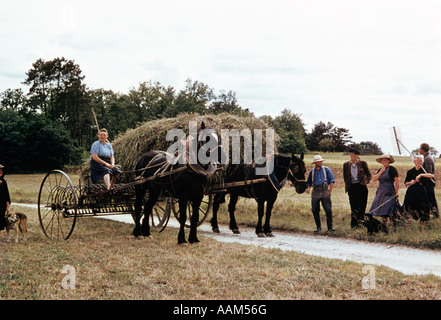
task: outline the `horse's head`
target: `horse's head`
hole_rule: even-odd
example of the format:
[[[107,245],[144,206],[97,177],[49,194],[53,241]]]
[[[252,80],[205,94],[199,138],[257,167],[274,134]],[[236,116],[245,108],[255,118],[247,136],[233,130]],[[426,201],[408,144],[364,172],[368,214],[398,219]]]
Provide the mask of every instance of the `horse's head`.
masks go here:
[[[196,146],[195,161],[190,162],[190,166],[196,171],[202,171],[210,175],[215,171],[217,167],[220,163],[221,155],[221,140],[220,135],[217,130],[216,126],[209,128],[206,127],[204,121],[201,124],[201,129],[198,135]]]
[[[295,187],[296,188],[296,192],[300,194],[305,192],[306,188],[306,181],[305,177],[306,169],[304,161],[304,154],[302,153],[300,157],[298,157],[293,154],[291,156],[291,161],[290,168],[288,174],[288,178]]]

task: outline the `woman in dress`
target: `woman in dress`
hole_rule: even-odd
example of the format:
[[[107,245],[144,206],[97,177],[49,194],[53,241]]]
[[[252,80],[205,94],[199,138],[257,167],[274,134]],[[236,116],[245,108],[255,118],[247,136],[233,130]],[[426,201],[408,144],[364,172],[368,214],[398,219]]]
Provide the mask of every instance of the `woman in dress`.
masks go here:
[[[397,169],[390,165],[396,160],[390,155],[384,154],[375,160],[383,165],[372,178],[372,181],[379,181],[379,186],[370,209],[370,215],[383,217],[383,223],[387,226],[391,217],[395,216],[397,209],[397,203],[399,188],[399,177]]]
[[[115,160],[113,148],[111,144],[107,141],[108,135],[107,129],[102,128],[104,129],[100,129],[98,136],[99,140],[93,143],[91,149],[91,155],[90,163],[91,175],[92,183],[96,183],[103,178],[107,189],[110,190],[117,180],[121,173],[120,169],[115,165]]]
[[[405,184],[407,188],[404,204],[404,209],[407,216],[420,221],[422,231],[424,227],[424,222],[429,220],[431,207],[426,187],[427,184],[431,183],[430,179],[434,178],[433,174],[427,172],[422,168],[424,157],[424,155],[414,156],[414,161],[415,167],[409,170],[406,175]]]
[[[0,230],[4,229],[6,225],[6,214],[9,213],[9,209],[11,202],[11,201],[7,184],[6,180],[4,180],[4,166],[0,164]]]

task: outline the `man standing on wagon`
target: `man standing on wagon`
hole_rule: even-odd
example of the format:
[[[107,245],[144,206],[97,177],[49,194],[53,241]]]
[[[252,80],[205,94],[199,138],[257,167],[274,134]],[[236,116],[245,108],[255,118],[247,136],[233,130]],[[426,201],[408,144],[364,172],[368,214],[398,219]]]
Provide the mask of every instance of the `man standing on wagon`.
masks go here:
[[[311,200],[312,210],[317,229],[313,233],[317,233],[321,231],[320,208],[320,201],[325,211],[328,231],[335,231],[332,224],[332,206],[331,195],[335,179],[331,170],[327,167],[322,165],[324,160],[320,155],[316,155],[313,159],[314,168],[310,170],[307,181],[307,194],[310,194],[311,185],[313,188]]]

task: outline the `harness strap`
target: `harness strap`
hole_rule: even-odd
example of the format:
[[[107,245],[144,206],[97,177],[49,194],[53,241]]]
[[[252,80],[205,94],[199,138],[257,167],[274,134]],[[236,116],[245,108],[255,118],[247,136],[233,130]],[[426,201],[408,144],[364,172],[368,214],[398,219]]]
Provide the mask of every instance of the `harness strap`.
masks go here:
[[[325,166],[322,166],[322,169],[324,173],[324,185],[327,185],[327,178]],[[313,169],[312,170],[312,184],[314,187],[314,180],[315,170],[316,172],[315,168]]]

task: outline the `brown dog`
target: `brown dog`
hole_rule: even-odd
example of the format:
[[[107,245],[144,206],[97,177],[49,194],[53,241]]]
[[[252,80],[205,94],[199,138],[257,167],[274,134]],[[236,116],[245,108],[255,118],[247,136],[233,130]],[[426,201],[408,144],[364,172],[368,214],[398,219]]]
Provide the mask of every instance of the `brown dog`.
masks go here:
[[[27,218],[25,214],[21,213],[8,213],[6,216],[6,221],[7,241],[9,244],[10,240],[10,230],[15,230],[15,242],[18,242],[18,231],[19,229],[23,237],[23,241],[27,242],[26,241],[27,229]]]

